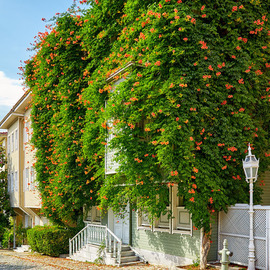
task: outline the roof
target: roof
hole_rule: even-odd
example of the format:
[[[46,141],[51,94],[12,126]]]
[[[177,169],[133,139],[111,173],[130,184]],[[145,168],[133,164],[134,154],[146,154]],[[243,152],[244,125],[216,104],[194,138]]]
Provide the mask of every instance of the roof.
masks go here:
[[[9,127],[18,116],[23,116],[26,106],[28,106],[31,101],[31,93],[28,89],[23,95],[16,103],[3,119],[0,122],[0,129],[8,129]]]

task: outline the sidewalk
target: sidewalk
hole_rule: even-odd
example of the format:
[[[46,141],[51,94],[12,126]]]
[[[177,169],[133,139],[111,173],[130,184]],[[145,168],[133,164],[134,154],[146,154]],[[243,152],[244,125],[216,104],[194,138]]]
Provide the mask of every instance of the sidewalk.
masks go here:
[[[168,270],[168,268],[164,267],[149,265],[140,265],[124,267],[118,267],[103,265],[97,265],[92,263],[80,262],[62,258],[58,258],[40,255],[40,254],[24,252],[25,253],[20,253],[7,250],[0,250],[0,270],[46,270],[53,270],[57,269],[64,270],[102,270],[106,269],[111,270],[123,269],[128,270]]]

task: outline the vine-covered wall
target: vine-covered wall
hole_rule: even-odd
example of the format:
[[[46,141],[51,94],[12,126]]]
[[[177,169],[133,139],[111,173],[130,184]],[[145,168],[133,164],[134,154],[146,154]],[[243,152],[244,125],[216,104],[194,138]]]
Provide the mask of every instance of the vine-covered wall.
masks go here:
[[[79,11],[75,5],[68,13],[57,16],[55,25],[48,27],[48,32],[39,36],[36,45],[36,55],[26,63],[24,75],[33,96],[32,115],[34,133],[32,141],[37,150],[37,179],[42,196],[44,213],[58,223],[75,221],[84,204],[91,206],[97,203],[105,210],[108,205],[117,211],[129,201],[135,207],[147,210],[151,216],[159,216],[168,205],[167,187],[178,183],[179,195],[183,196],[187,207],[191,212],[195,226],[209,231],[212,213],[225,209],[227,205],[248,201],[248,187],[245,181],[242,166],[248,142],[252,145],[253,151],[260,160],[260,171],[265,170],[269,163],[269,66],[269,3],[252,0],[235,1],[175,0],[147,1],[143,0],[83,1]],[[110,131],[116,134],[109,146],[119,150],[116,159],[121,163],[118,174],[105,178],[104,164],[106,137]],[[109,77],[129,63],[133,65],[108,81]],[[126,78],[113,92],[114,84],[120,77]],[[108,125],[109,118],[113,123],[113,130]],[[260,192],[258,188],[255,195],[257,200]]]

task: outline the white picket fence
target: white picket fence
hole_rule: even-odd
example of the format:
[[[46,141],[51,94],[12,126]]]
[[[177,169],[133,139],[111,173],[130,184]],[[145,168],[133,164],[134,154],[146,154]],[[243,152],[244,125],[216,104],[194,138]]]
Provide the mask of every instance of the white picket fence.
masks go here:
[[[249,216],[249,206],[245,204],[240,204],[229,208],[227,213],[221,212],[219,214],[219,250],[222,249],[224,239],[228,239],[228,246],[229,250],[233,252],[233,256],[229,259],[233,263],[244,265],[248,265],[248,256],[249,234],[249,225],[250,221]],[[254,208],[254,228],[255,250],[256,269],[270,270],[270,206],[264,206],[256,205]]]

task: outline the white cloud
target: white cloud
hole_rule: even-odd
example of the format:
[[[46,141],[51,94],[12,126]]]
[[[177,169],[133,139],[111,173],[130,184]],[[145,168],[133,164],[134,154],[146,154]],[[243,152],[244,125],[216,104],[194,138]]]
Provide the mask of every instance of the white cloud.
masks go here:
[[[21,81],[9,78],[3,73],[5,72],[0,71],[0,106],[9,106],[13,107],[15,104],[24,93],[23,88],[22,84],[21,86]]]

